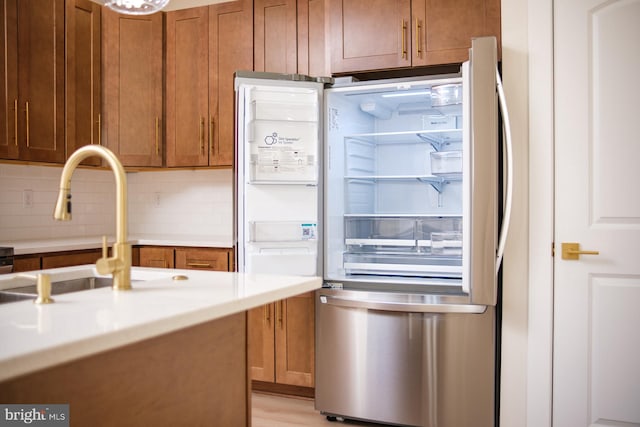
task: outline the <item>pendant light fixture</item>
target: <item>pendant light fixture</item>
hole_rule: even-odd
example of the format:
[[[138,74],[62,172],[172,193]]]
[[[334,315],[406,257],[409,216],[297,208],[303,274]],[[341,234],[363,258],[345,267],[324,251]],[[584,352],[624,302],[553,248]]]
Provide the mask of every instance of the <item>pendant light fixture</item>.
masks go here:
[[[105,0],[105,5],[109,8],[119,13],[134,15],[145,15],[157,12],[164,8],[169,2],[169,0]]]

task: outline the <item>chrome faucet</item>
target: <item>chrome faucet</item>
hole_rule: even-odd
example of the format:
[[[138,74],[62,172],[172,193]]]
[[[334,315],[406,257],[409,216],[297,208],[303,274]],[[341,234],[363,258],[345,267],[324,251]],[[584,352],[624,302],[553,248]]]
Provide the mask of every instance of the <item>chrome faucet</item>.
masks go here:
[[[66,221],[71,220],[71,204],[70,183],[72,174],[78,165],[87,157],[96,156],[102,157],[109,165],[113,171],[116,183],[116,241],[113,247],[113,257],[107,257],[107,248],[106,237],[103,237],[102,257],[96,263],[96,268],[99,274],[112,274],[113,278],[112,289],[117,290],[131,290],[131,274],[132,254],[131,245],[127,240],[127,191],[126,176],[122,165],[113,152],[104,147],[97,145],[88,145],[78,149],[69,157],[62,171],[60,183],[60,189],[54,212],[54,219]]]

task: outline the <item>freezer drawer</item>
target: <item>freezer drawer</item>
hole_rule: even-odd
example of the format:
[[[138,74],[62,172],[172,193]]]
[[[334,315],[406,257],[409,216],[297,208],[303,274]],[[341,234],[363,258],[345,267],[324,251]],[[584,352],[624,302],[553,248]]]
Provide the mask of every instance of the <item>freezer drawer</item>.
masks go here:
[[[388,304],[381,303],[379,294],[372,296],[365,292],[322,289],[316,292],[316,408],[326,415],[403,425],[429,427],[462,426],[489,427],[494,426],[495,346],[495,309],[491,306],[472,306],[456,303],[443,304],[437,299],[421,298],[396,294]]]

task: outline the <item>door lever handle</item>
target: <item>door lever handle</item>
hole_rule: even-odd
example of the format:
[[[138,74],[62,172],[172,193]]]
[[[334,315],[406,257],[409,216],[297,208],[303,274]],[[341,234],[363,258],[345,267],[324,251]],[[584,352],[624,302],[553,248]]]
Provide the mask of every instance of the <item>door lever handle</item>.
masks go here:
[[[562,260],[579,260],[580,255],[599,255],[599,251],[580,250],[580,243],[568,243],[562,242]]]

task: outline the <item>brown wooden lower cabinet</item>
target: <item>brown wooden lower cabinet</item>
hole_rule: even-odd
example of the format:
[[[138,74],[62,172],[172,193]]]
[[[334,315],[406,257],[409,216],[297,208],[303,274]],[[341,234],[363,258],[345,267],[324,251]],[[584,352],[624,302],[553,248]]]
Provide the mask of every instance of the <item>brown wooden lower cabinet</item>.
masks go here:
[[[139,261],[138,265],[144,267],[166,268],[189,269],[195,269],[215,271],[233,271],[233,249],[227,248],[205,248],[183,247],[142,246],[137,249],[139,253]]]
[[[38,254],[20,255],[15,257],[14,262],[14,272],[20,272],[54,268],[66,267],[87,264],[94,264],[101,256],[101,249],[92,249],[88,250],[70,251]]]
[[[254,390],[267,391],[311,397],[314,395],[314,366],[315,340],[314,293],[310,292],[273,303],[249,311],[248,320],[250,372]]]

